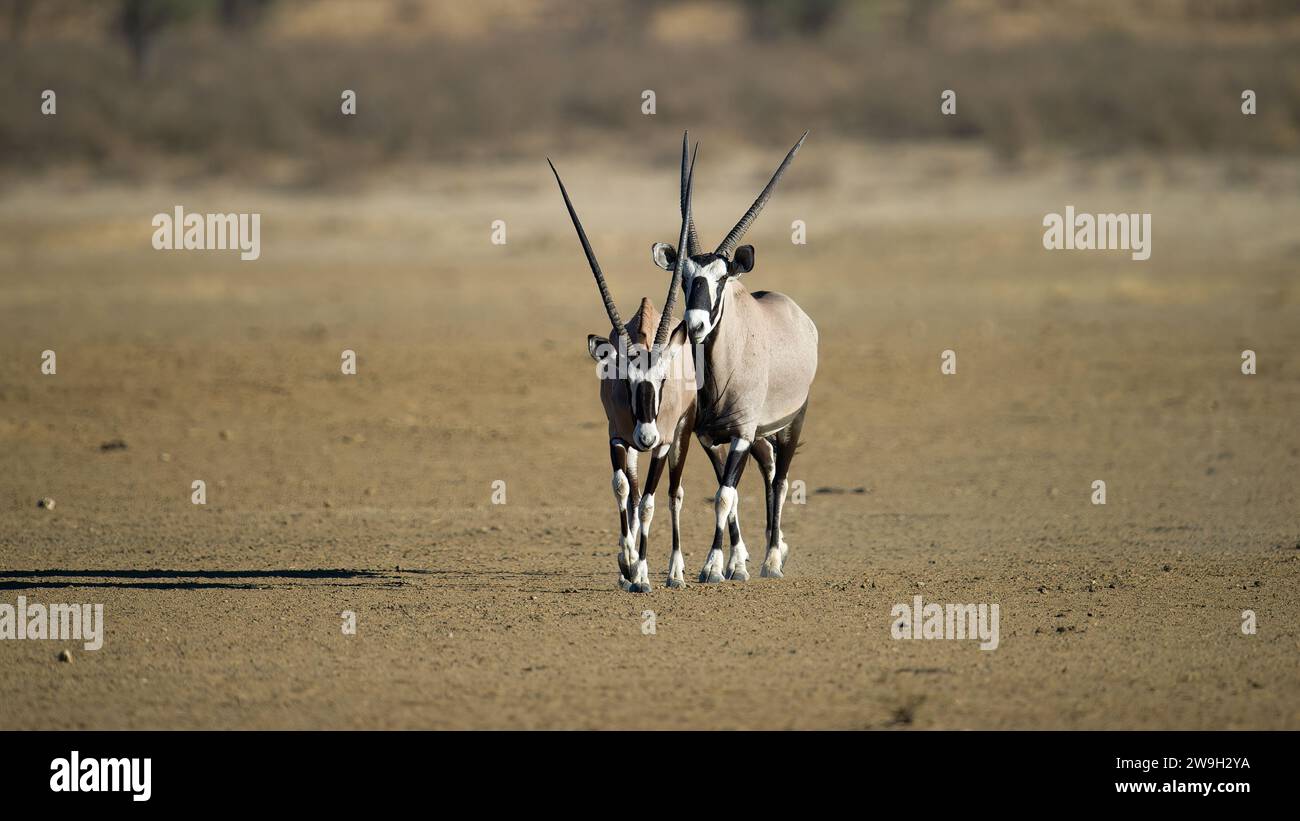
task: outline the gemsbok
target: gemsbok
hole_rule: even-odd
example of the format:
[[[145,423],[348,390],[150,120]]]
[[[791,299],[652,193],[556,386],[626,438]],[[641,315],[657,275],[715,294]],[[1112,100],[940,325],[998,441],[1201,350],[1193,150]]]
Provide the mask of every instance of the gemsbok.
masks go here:
[[[601,399],[607,417],[614,492],[620,525],[620,587],[631,592],[645,593],[650,590],[647,560],[647,543],[655,506],[654,496],[666,463],[669,471],[669,505],[672,523],[672,548],[666,586],[685,587],[684,564],[680,542],[680,512],[684,497],[681,479],[695,418],[696,375],[683,323],[669,330],[684,265],[676,266],[661,316],[648,298],[644,298],[636,315],[624,325],[588,239],[555,166],[551,166],[613,327],[608,337],[588,335],[588,352],[598,365]],[[683,159],[681,244],[686,242],[686,228],[689,218],[691,181]],[[640,452],[652,453],[643,496],[637,501],[636,455]]]
[[[680,281],[686,297],[685,325],[699,366],[695,434],[710,453],[724,444],[730,445],[714,502],[716,534],[698,578],[703,583],[748,579],[743,542],[738,556],[734,545],[731,560],[723,576],[722,531],[733,520],[738,503],[736,488],[751,450],[764,473],[767,514],[767,549],[761,576],[781,578],[788,550],[781,528],[782,511],[788,489],[788,471],[799,441],[818,358],[818,332],[813,322],[794,301],[779,292],[748,291],[739,278],[754,268],[753,245],[736,246],[757,217],[806,138],[806,132],[788,154],[751,206],[712,253],[701,253],[689,206],[689,187],[683,186],[681,197],[683,227],[677,247],[655,242],[651,253],[657,266],[674,272],[673,283]]]

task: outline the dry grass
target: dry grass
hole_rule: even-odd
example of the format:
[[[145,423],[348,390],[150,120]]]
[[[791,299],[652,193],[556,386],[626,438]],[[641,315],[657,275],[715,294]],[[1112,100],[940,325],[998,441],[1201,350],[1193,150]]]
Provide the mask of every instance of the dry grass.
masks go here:
[[[838,139],[983,141],[1011,161],[1044,146],[1093,153],[1128,148],[1285,154],[1300,146],[1300,50],[1284,25],[1271,37],[1235,38],[1224,28],[1157,39],[1093,14],[1074,36],[1064,36],[1043,12],[998,17],[1003,34],[963,24],[980,4],[962,3],[927,38],[915,39],[869,15],[816,39],[794,37],[690,46],[656,39],[677,29],[661,20],[610,29],[553,27],[464,33],[463,27],[417,38],[304,36],[282,21],[245,35],[227,35],[200,27],[179,28],[160,39],[143,77],[136,76],[125,49],[109,39],[50,35],[0,51],[0,162],[10,173],[81,166],[122,177],[236,174],[297,184],[349,179],[395,162],[536,156],[557,146],[627,145],[629,155],[643,154],[650,127],[707,128],[714,145],[723,138],[768,145],[783,144],[805,128]],[[36,103],[43,88],[57,89],[61,108],[56,118],[41,116]],[[341,116],[338,97],[344,88],[358,91],[360,117]],[[959,91],[957,116],[939,115],[939,93],[947,87]],[[1259,114],[1247,118],[1238,111],[1242,88],[1258,92]],[[655,89],[659,108],[653,120],[640,112],[642,89]]]

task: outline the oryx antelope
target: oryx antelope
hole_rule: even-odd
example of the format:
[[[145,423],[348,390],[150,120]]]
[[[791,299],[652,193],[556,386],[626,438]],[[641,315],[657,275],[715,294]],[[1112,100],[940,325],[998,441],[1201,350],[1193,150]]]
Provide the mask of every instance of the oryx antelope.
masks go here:
[[[561,179],[551,165],[612,325],[609,337],[588,336],[588,349],[601,374],[600,394],[607,418],[614,493],[620,521],[620,587],[633,592],[649,592],[647,542],[655,505],[655,492],[666,463],[669,471],[669,506],[672,523],[672,544],[667,583],[670,588],[685,586],[679,527],[684,494],[681,479],[694,422],[696,377],[683,324],[670,330],[676,295],[683,272],[683,264],[675,267],[661,316],[647,297],[632,320],[624,325],[594,253]],[[683,157],[681,242],[686,242],[686,227],[689,217],[691,183]],[[637,499],[636,453],[651,452],[644,495]]]
[[[683,231],[676,248],[663,242],[652,246],[652,257],[661,268],[674,271],[673,282],[680,280],[687,300],[685,322],[699,366],[695,427],[697,436],[707,449],[730,445],[715,499],[715,535],[699,577],[700,582],[720,582],[723,578],[722,529],[732,521],[738,504],[736,488],[751,450],[764,473],[767,514],[767,548],[761,575],[780,578],[788,551],[781,529],[782,511],[788,489],[787,475],[798,443],[817,366],[818,332],[813,322],[793,300],[777,292],[748,291],[739,278],[753,269],[755,256],[752,245],[737,246],[762,209],[806,137],[806,132],[790,151],[753,204],[712,253],[701,253],[689,206],[689,187],[682,188]],[[748,578],[743,542],[739,557],[734,546],[726,576],[735,579]]]

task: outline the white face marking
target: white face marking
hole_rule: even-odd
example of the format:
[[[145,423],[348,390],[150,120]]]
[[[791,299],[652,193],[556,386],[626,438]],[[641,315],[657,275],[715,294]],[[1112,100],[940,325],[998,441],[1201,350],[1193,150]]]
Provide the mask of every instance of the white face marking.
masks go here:
[[[652,352],[640,345],[635,345],[628,359],[626,369],[627,378],[633,385],[643,382],[649,382],[654,386],[657,394],[660,386],[668,377],[673,376],[673,369],[681,348],[667,343],[658,358],[652,358]]]
[[[638,448],[645,450],[653,449],[663,440],[656,426],[663,400],[663,391],[669,379],[681,379],[679,354],[682,346],[666,346],[661,355],[653,359],[650,351],[638,344],[627,359],[626,373],[627,397],[633,404],[632,410],[634,417],[643,410],[639,398],[646,390],[650,391],[650,411],[652,415],[649,421],[636,420],[632,443]]]
[[[630,396],[635,397],[637,388],[641,383],[648,383],[657,392],[657,381],[655,377],[661,371],[660,362],[651,363],[651,352],[639,344],[634,346],[626,362],[626,377],[630,391]],[[656,394],[655,404],[657,411],[658,399]]]
[[[683,277],[683,288],[689,299],[693,288],[705,288],[708,296],[708,308],[688,308],[686,315],[687,328],[692,341],[697,344],[703,341],[712,331],[715,324],[711,315],[714,307],[714,300],[719,298],[718,285],[727,275],[726,261],[718,258],[701,267],[693,260],[687,259],[684,266]]]
[[[686,312],[687,327],[692,341],[697,344],[703,341],[711,330],[711,323],[708,311],[700,309],[691,309]]]
[[[655,423],[645,423],[637,422],[634,427],[633,434],[633,442],[636,446],[646,450],[653,448],[659,443],[659,435],[657,427]]]
[[[647,450],[656,446],[660,439],[655,420],[658,414],[660,400],[659,393],[659,385],[655,378],[659,363],[650,363],[650,352],[638,345],[635,354],[629,359],[627,371],[627,381],[628,399],[632,404],[632,412],[635,422],[631,443],[639,450]],[[636,418],[642,412],[641,398],[647,389],[651,392],[651,417],[646,421]]]

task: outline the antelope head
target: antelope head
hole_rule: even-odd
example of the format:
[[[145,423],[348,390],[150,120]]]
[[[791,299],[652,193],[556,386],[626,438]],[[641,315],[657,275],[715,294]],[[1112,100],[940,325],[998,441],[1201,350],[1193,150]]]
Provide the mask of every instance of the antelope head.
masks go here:
[[[649,349],[633,340],[619,313],[583,227],[555,167],[551,164],[567,208],[612,324],[614,339],[593,335],[588,335],[588,352],[599,365],[600,378],[618,380],[621,400],[629,409],[635,422],[632,445],[638,451],[650,451],[662,440],[656,424],[662,402],[665,384],[681,347],[668,344],[678,289],[682,279],[685,261],[675,266],[667,297]],[[682,209],[683,215],[679,244],[687,244],[687,227],[690,222],[692,169],[683,179]],[[639,328],[639,334],[649,338],[647,328]]]
[[[755,257],[753,245],[737,246],[765,205],[776,185],[807,137],[806,131],[788,154],[752,205],[712,253],[701,253],[696,230],[688,208],[688,193],[689,183],[686,160],[686,134],[683,141],[681,203],[684,223],[683,238],[676,247],[662,242],[652,245],[652,259],[660,268],[674,271],[674,282],[680,281],[687,298],[685,320],[691,342],[702,344],[717,326],[722,314],[729,281],[753,270]],[[694,176],[692,159],[690,176]],[[685,246],[685,254],[679,251]]]

